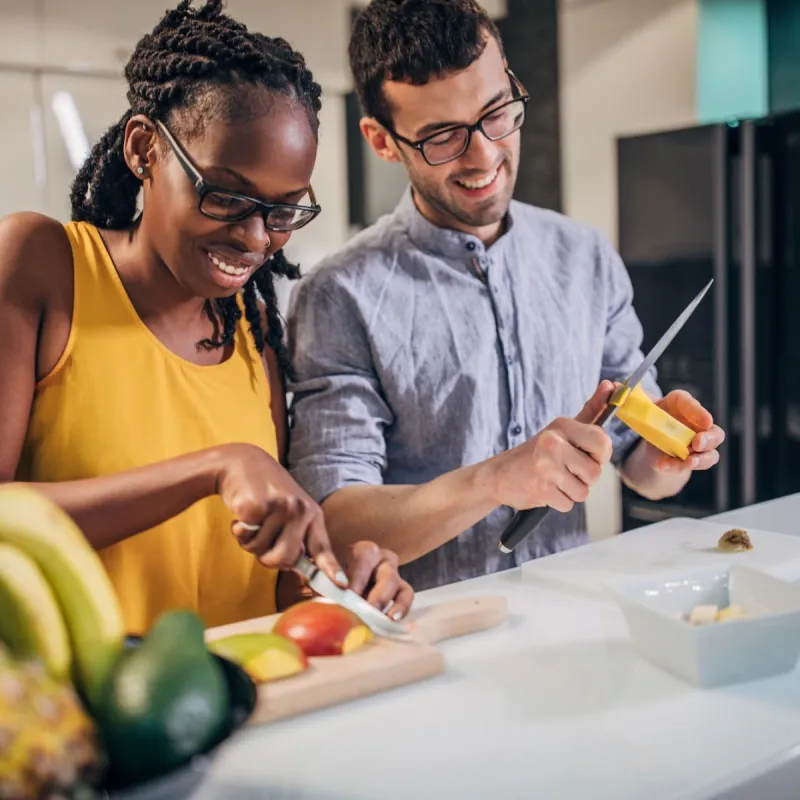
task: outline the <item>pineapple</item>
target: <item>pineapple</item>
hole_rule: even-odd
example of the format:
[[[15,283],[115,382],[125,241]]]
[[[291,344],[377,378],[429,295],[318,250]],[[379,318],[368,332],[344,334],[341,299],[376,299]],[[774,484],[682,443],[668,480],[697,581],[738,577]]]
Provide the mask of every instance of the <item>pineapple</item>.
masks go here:
[[[0,643],[0,800],[65,800],[69,798],[92,798],[96,796],[91,787],[101,776],[101,752],[94,724],[82,707],[71,685],[54,681],[39,662],[14,662]]]

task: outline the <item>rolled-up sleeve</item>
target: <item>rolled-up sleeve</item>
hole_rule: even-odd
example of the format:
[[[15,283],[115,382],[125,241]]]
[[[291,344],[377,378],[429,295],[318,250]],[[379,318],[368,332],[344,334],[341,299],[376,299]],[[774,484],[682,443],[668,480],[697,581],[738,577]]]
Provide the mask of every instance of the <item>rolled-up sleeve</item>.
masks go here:
[[[608,312],[601,378],[622,383],[645,357],[642,351],[643,330],[633,304],[633,287],[628,273],[621,258],[610,244],[601,238],[599,245],[599,253],[608,282]],[[614,420],[609,427],[613,448],[612,462],[619,467],[638,443],[640,437],[620,421]],[[663,395],[657,382],[655,367],[651,369],[640,384],[645,392],[655,399]]]
[[[319,503],[338,490],[351,484],[382,484],[386,461],[384,430],[392,421],[392,412],[382,396],[362,318],[354,298],[329,274],[313,274],[299,283],[292,296],[287,318],[290,355],[295,374],[287,389],[293,394],[290,411],[289,469],[297,482]]]

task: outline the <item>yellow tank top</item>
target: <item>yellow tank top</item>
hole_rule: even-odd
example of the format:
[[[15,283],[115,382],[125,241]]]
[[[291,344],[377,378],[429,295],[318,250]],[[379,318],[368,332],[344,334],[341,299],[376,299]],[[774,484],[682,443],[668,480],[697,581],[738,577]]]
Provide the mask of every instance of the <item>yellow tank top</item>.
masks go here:
[[[37,385],[17,480],[51,482],[88,478],[115,473],[225,443],[252,443],[277,458],[276,430],[270,413],[270,392],[266,372],[243,317],[238,326],[234,354],[218,366],[200,366],[184,360],[161,343],[139,318],[96,227],[82,222],[65,225],[72,249],[74,268],[74,293],[71,331],[65,351],[52,371]],[[204,499],[171,520],[103,550],[99,554],[118,593],[129,634],[144,634],[163,611],[178,608],[196,611],[208,627],[275,612],[276,571],[266,569],[238,546],[230,531],[232,517],[218,496]]]

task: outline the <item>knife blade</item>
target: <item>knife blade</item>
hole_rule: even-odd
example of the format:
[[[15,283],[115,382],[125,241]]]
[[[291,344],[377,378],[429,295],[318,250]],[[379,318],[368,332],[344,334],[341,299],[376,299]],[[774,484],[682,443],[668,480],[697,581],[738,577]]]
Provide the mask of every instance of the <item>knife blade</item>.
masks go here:
[[[300,556],[292,568],[305,579],[312,589],[323,597],[343,606],[357,615],[375,634],[388,638],[400,641],[415,641],[407,627],[391,619],[373,606],[365,599],[352,590],[343,588],[334,583],[312,560],[305,556]]]
[[[649,352],[640,364],[626,379],[622,385],[615,390],[612,400],[594,424],[604,427],[614,417],[621,404],[614,399],[625,396],[628,392],[634,390],[666,349],[691,316],[714,282],[713,278],[694,298]]]
[[[313,590],[323,597],[348,609],[357,615],[375,634],[396,640],[411,642],[415,640],[407,627],[389,618],[354,591],[340,587],[335,583],[307,556],[301,555],[293,565],[293,570],[301,576]],[[260,530],[261,526],[237,520],[245,530],[256,531]]]
[[[713,278],[695,297],[678,317],[636,368],[614,392],[604,410],[593,424],[605,428],[616,415],[619,408],[629,393],[635,389],[685,324],[702,300],[714,282]],[[552,509],[548,506],[525,510],[516,513],[502,534],[498,546],[503,553],[509,554],[537,527]]]

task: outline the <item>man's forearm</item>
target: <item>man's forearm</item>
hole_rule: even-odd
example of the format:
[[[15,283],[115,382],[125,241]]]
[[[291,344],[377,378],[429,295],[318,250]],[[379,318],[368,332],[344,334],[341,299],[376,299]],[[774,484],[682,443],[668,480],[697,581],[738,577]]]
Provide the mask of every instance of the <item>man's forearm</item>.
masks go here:
[[[649,500],[659,500],[677,495],[688,482],[691,473],[688,469],[677,471],[658,471],[654,466],[655,461],[652,450],[652,446],[642,439],[620,469],[620,476],[625,485]]]
[[[368,539],[396,552],[401,563],[408,563],[450,541],[488,515],[498,504],[494,498],[489,461],[448,473],[426,484],[412,485],[351,486],[338,490],[322,503],[329,535],[336,550],[359,540]]]

